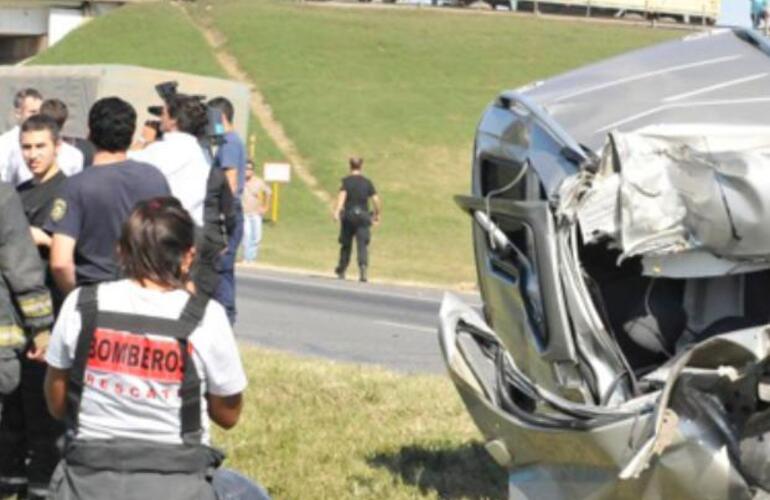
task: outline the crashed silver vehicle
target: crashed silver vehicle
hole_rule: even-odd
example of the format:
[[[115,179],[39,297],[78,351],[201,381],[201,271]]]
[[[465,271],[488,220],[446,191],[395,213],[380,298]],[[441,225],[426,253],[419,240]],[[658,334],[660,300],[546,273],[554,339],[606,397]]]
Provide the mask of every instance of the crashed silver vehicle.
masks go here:
[[[440,343],[451,377],[485,439],[488,452],[508,470],[511,499],[767,499],[770,488],[770,118],[770,44],[747,30],[715,30],[640,50],[500,95],[485,111],[476,136],[471,195],[455,197],[459,206],[470,216],[483,309],[480,313],[448,294],[441,309]]]

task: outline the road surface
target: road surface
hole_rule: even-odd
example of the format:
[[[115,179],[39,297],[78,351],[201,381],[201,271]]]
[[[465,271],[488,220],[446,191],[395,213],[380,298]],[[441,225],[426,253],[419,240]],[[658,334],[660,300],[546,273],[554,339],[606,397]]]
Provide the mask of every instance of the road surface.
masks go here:
[[[445,369],[437,341],[437,317],[443,290],[374,284],[338,280],[334,278],[239,268],[237,272],[237,305],[239,313],[236,331],[238,338],[262,346],[305,355],[353,363],[374,364],[405,373],[444,373]],[[458,294],[469,303],[478,307],[480,298],[474,294]]]

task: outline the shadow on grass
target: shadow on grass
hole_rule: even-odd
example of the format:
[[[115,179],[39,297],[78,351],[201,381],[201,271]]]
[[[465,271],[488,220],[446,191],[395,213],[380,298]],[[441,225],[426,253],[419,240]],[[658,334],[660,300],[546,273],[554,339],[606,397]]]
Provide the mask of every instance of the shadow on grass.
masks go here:
[[[400,476],[405,483],[417,486],[424,493],[435,492],[441,499],[498,499],[507,498],[507,476],[505,471],[495,463],[480,443],[469,443],[458,447],[442,445],[428,447],[416,445],[406,446],[397,451],[378,453],[369,457],[368,462],[371,466],[385,468],[395,475]]]

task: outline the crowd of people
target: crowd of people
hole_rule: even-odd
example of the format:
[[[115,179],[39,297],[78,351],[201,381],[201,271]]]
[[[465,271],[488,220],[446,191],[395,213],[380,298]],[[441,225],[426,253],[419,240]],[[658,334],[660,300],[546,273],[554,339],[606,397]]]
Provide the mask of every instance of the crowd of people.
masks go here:
[[[155,109],[159,119],[146,121],[136,140],[137,114],[133,106],[117,96],[97,100],[88,111],[88,138],[63,135],[69,109],[61,99],[45,97],[32,87],[16,92],[13,103],[17,125],[0,136],[0,408],[0,498],[119,499],[267,498],[265,491],[236,472],[220,468],[224,455],[210,445],[209,420],[228,430],[238,423],[246,380],[232,329],[236,319],[234,266],[240,244],[245,262],[257,259],[262,222],[270,204],[271,189],[255,173],[242,140],[235,131],[233,103],[221,96],[211,100],[179,93],[164,83],[163,106]],[[360,281],[367,281],[369,227],[380,222],[381,202],[371,181],[362,175],[363,159],[350,158],[350,175],[343,179],[333,217],[340,222],[340,257],[335,273],[343,279],[356,239]]]
[[[13,103],[18,125],[0,136],[0,314],[0,497],[73,499],[220,498],[266,498],[265,491],[234,472],[219,468],[224,456],[209,444],[209,419],[227,430],[238,423],[246,381],[231,326],[236,322],[234,266],[236,254],[247,224],[246,257],[255,258],[252,218],[265,213],[265,187],[254,185],[243,142],[234,131],[232,103],[222,96],[206,102],[200,97],[176,93],[165,95],[159,121],[146,123],[140,140],[134,141],[137,113],[131,104],[115,96],[96,101],[88,112],[88,138],[63,136],[68,111],[65,103],[28,87],[16,93]],[[225,132],[214,138],[206,134],[213,110]],[[261,203],[241,205],[243,191],[263,197]]]

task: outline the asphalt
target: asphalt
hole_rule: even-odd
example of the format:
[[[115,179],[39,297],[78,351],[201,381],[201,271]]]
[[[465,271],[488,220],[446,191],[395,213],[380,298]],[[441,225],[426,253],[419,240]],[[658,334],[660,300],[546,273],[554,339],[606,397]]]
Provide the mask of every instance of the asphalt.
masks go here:
[[[403,373],[446,373],[437,338],[438,312],[444,291],[438,289],[343,281],[328,277],[262,270],[240,269],[236,273],[238,318],[235,331],[239,339],[261,346],[290,352],[304,356],[324,358],[343,362],[377,365]],[[474,306],[480,305],[477,294],[459,293],[462,298]]]

